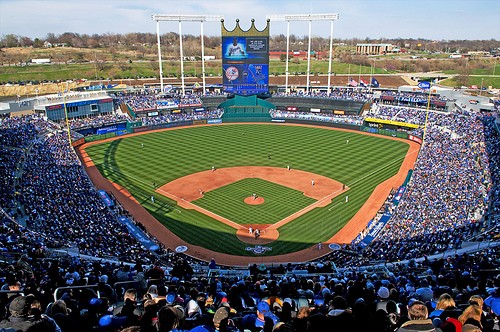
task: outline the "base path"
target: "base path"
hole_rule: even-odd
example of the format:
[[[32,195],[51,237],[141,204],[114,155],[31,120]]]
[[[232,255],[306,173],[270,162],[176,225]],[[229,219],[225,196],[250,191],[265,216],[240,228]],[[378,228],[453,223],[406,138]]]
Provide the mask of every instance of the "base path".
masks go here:
[[[188,175],[172,181],[160,187],[156,191],[180,203],[183,201],[190,202],[202,198],[205,193],[246,178],[258,178],[300,191],[306,196],[319,200],[334,193],[342,190],[342,184],[327,177],[304,171],[284,168],[255,166],[243,166],[239,167],[235,167],[216,169],[215,171],[209,170]],[[330,200],[323,203],[327,205],[331,202],[331,198]],[[314,179],[314,185],[311,184]]]
[[[279,234],[277,229],[317,207],[322,207],[331,203],[332,199],[349,188],[336,181],[324,176],[303,171],[285,168],[254,166],[241,166],[228,168],[216,169],[195,173],[174,180],[158,188],[156,192],[176,201],[179,206],[186,209],[193,209],[225,224],[236,229],[238,238],[242,241],[254,244],[268,243],[278,239]],[[246,234],[250,227],[249,225],[241,225],[192,203],[193,201],[202,197],[205,193],[246,178],[258,178],[300,191],[306,196],[313,198],[315,202],[275,223],[264,228],[260,227],[261,230],[268,230],[260,241],[249,241],[242,234]],[[245,203],[255,205],[264,203],[263,197],[251,197],[245,199]]]
[[[143,224],[149,233],[155,237],[162,243],[173,250],[178,246],[188,246],[186,254],[208,262],[213,258],[220,264],[235,266],[247,266],[254,263],[279,263],[311,261],[331,252],[327,245],[319,246],[315,244],[311,247],[294,253],[274,256],[240,256],[225,254],[190,244],[182,239],[166,228],[142,207],[127,190],[111,182],[102,176],[85,151],[88,146],[102,143],[103,141],[87,143],[75,148],[89,176],[97,189],[101,189],[112,193],[120,203],[135,219]],[[406,142],[410,147],[399,171],[396,175],[377,186],[372,194],[363,206],[348,223],[326,243],[350,243],[366,226],[370,219],[376,214],[387,198],[391,190],[401,185],[404,181],[408,173],[413,167],[418,155],[420,145],[411,141],[372,134],[335,128],[330,129],[340,131],[348,131],[366,135],[382,137]],[[266,239],[271,236],[278,237],[277,230],[270,227],[263,229],[259,239],[249,237],[248,230],[241,229],[238,224],[236,235],[244,242],[251,244],[260,245],[268,243]],[[309,196],[307,186],[311,187],[311,178],[303,179],[304,193]],[[137,133],[107,139],[114,140],[143,134],[145,133]],[[193,194],[193,199],[196,199],[196,195],[201,195],[198,185]],[[321,185],[321,178],[314,178],[316,187]],[[181,128],[160,129],[154,131],[175,130]],[[209,188],[200,188],[205,192]],[[258,228],[264,225],[252,225]],[[263,125],[277,125],[275,124],[259,124]],[[305,125],[311,127],[319,126]]]

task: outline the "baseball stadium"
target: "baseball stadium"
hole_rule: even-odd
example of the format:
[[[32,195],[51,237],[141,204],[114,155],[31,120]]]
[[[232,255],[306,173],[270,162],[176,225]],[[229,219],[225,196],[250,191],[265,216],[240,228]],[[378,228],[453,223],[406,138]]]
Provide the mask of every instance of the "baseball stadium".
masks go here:
[[[21,321],[28,326],[50,326],[49,331],[417,331],[406,327],[418,323],[429,331],[465,331],[468,324],[478,327],[477,331],[494,331],[498,326],[500,295],[499,253],[500,187],[499,100],[423,81],[410,83],[400,77],[364,75],[358,78],[321,76],[311,85],[310,77],[269,78],[269,29],[271,18],[264,29],[236,27],[230,31],[221,19],[222,73],[214,82],[163,81],[160,56],[160,80],[155,85],[126,87],[118,84],[78,91],[68,91],[9,102],[10,111],[0,118],[1,213],[1,330],[15,331]],[[158,25],[166,17],[152,16]]]

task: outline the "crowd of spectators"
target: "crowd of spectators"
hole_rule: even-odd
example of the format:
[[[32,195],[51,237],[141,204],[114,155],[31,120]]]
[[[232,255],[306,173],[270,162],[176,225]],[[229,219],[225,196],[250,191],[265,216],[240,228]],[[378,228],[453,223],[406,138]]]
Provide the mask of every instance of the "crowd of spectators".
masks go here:
[[[273,110],[269,111],[272,118],[283,119],[295,119],[316,121],[337,123],[357,125],[359,126],[363,124],[363,116],[343,115],[339,115],[328,113],[297,112],[286,111],[278,110]]]
[[[478,231],[488,228],[492,221],[488,213],[488,204],[495,204],[495,198],[487,197],[499,192],[493,189],[494,183],[498,189],[498,159],[499,139],[498,132],[492,128],[494,119],[492,116],[478,114],[472,117],[454,114],[444,114],[434,113],[428,125],[427,134],[412,176],[404,197],[387,225],[374,243],[363,252],[363,257],[368,260],[379,259],[390,261],[397,259],[409,259],[460,247],[462,243]],[[490,241],[496,233],[492,232],[488,236]]]
[[[332,89],[330,93],[326,92],[316,91],[310,90],[312,91],[307,92],[300,90],[287,93],[282,92],[274,93],[273,96],[280,97],[289,97],[312,98],[325,98],[341,100],[360,101],[366,102],[373,99],[373,91],[365,89],[347,88],[337,88]]]
[[[36,116],[27,116],[23,117],[8,117],[0,118],[0,174],[2,174],[0,185],[0,207],[5,208],[12,208],[16,206],[15,202],[16,188],[16,176],[19,169],[19,165],[25,157],[26,151],[35,139],[39,132],[45,132],[50,128],[51,124],[43,120]]]
[[[122,258],[135,259],[139,257],[148,258],[148,253],[141,245],[111,213],[104,204],[83,169],[78,158],[68,143],[66,133],[57,131],[35,141],[26,158],[20,180],[20,190],[18,198],[28,216],[27,225],[44,236],[67,246],[78,247],[80,253],[97,257],[116,256]]]
[[[500,140],[493,115],[430,112],[426,137],[405,195],[388,224],[374,242],[364,250],[349,246],[304,267],[312,276],[306,277],[294,274],[292,267],[281,267],[271,272],[251,266],[249,277],[193,277],[193,260],[169,260],[169,267],[154,264],[158,256],[143,247],[103,203],[68,143],[67,136],[42,119],[34,116],[0,119],[0,169],[4,175],[0,184],[1,208],[13,207],[2,212],[0,251],[17,258],[0,261],[0,279],[3,283],[2,290],[11,291],[0,295],[0,329],[35,325],[49,331],[142,331],[211,331],[215,328],[220,331],[329,331],[409,331],[412,324],[427,324],[429,329],[440,326],[443,331],[456,331],[451,325],[475,325],[482,331],[491,331],[500,312],[500,277],[488,272],[499,268],[500,254],[495,247],[473,254],[463,254],[415,264],[414,258],[458,248],[478,231],[483,232],[483,240],[492,240],[499,230],[495,221],[500,212],[499,159]],[[422,111],[409,108],[379,106],[374,115],[394,120],[422,124]],[[132,264],[87,260],[77,256],[72,259],[56,259],[48,254],[47,247],[63,247],[77,247],[80,254],[98,257],[115,257]],[[271,111],[273,117],[289,117],[358,124],[363,118],[311,113]],[[394,262],[409,258],[410,265],[397,264],[387,273],[363,273],[353,269],[376,260]],[[221,117],[221,110],[215,111],[146,118],[180,122],[185,117]],[[56,287],[94,285],[98,284],[99,292],[89,289],[63,291],[55,302],[52,295]],[[340,272],[333,269],[332,260],[352,269]],[[113,283],[129,281],[128,290],[112,287]],[[26,227],[15,221],[22,213],[26,216]],[[414,314],[413,307],[420,308],[421,316]],[[169,259],[178,257],[170,252]]]
[[[497,267],[500,258],[498,250],[488,249],[472,254],[464,254],[407,265],[395,265],[392,270],[382,269],[369,271],[355,270],[334,271],[332,264],[311,263],[304,266],[290,264],[272,267],[250,266],[246,275],[209,277],[205,274],[197,276],[188,262],[181,258],[175,259],[170,270],[157,265],[144,265],[139,261],[130,265],[84,260],[78,258],[66,259],[46,257],[43,250],[30,250],[3,268],[0,273],[5,291],[0,299],[0,328],[15,328],[22,331],[168,331],[191,332],[234,331],[281,331],[304,332],[327,331],[416,331],[408,325],[427,324],[425,331],[460,331],[473,325],[477,331],[488,332],[498,328],[498,316],[500,312],[500,276],[488,272]],[[307,269],[308,275],[295,274],[297,268]],[[412,309],[415,304],[419,304],[420,316],[416,316]],[[73,286],[54,292],[56,287]]]
[[[120,122],[126,121],[130,121],[130,117],[126,114],[114,112],[112,113],[99,115],[95,116],[91,116],[79,118],[73,118],[69,120],[70,128],[73,129],[78,129],[92,127],[100,127],[109,124],[114,124]]]
[[[185,113],[185,112],[162,115],[151,117],[141,117],[142,123],[144,125],[155,125],[165,123],[185,121],[192,120],[215,119],[221,118],[223,114],[223,109],[217,109],[215,110],[207,110],[199,112],[195,112]]]
[[[426,105],[429,98],[429,94],[424,92],[408,92],[396,91],[384,90],[381,94],[381,98],[388,97],[393,97],[395,102],[403,102],[408,104],[419,105]],[[439,101],[444,102],[452,100],[448,98],[439,94],[430,94],[430,102],[437,102]]]
[[[447,114],[450,112],[443,112],[432,110],[426,111],[426,109],[406,106],[396,106],[379,103],[373,105],[367,116],[377,118],[408,123],[424,126],[427,118],[427,121],[431,123],[438,122],[443,118],[442,114]],[[475,116],[475,113],[467,111],[459,110],[458,109],[453,111],[454,114],[459,115],[463,115],[469,117]]]
[[[163,94],[158,94],[153,90],[149,90],[148,89],[135,91],[115,93],[118,104],[125,103],[134,111],[149,110],[186,107],[191,106],[202,106],[202,102],[199,94],[184,94],[184,95],[175,93]]]

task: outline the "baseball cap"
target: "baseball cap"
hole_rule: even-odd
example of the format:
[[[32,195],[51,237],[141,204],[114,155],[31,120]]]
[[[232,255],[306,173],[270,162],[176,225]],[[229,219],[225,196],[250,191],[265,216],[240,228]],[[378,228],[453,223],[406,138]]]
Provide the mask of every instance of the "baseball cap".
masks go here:
[[[490,296],[484,300],[484,304],[490,307],[491,309],[497,316],[500,315],[500,298],[495,296]]]
[[[258,303],[257,310],[265,315],[270,312],[270,307],[268,303],[264,301],[262,301]]]
[[[389,291],[387,287],[382,286],[382,288],[381,286],[377,292],[378,296],[383,299],[385,299],[389,297]]]
[[[127,318],[126,316],[120,317],[119,317],[112,315],[105,315],[99,319],[99,326],[101,327],[114,328],[118,328],[124,326],[126,322]]]

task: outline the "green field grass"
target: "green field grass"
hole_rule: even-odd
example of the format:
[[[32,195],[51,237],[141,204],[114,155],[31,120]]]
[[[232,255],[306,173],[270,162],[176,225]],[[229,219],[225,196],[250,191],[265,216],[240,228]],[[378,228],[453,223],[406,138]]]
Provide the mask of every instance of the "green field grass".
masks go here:
[[[304,196],[302,192],[260,179],[256,178],[247,178],[206,193],[203,198],[193,201],[193,203],[224,217],[229,219],[239,224],[273,224],[307,206],[315,202],[314,199]],[[244,203],[244,199],[252,195],[257,192],[259,196],[265,197],[265,202],[260,205],[249,205]]]
[[[409,147],[407,143],[349,132],[336,131],[325,128],[263,124],[236,124],[217,126],[189,127],[124,138],[88,147],[87,151],[102,174],[109,179],[127,188],[138,201],[157,219],[186,242],[220,252],[237,255],[251,255],[244,249],[249,245],[238,240],[235,234],[235,229],[196,211],[178,207],[174,201],[154,193],[153,182],[160,186],[185,175],[208,170],[214,165],[218,168],[241,166],[261,166],[284,167],[290,164],[293,168],[322,175],[343,183],[350,187],[346,193],[336,197],[329,206],[315,209],[279,228],[280,238],[269,244],[273,249],[268,255],[277,255],[297,251],[327,240],[345,225],[366,201],[376,186],[397,173]],[[310,204],[312,199],[298,195],[294,190],[261,180],[247,179],[210,192],[194,203],[241,223],[271,223]],[[266,193],[266,204],[243,208],[236,204],[251,193],[254,187]],[[152,194],[156,195],[154,204],[149,200]],[[345,194],[349,195],[349,202],[345,204]]]

